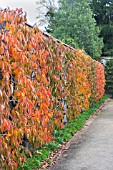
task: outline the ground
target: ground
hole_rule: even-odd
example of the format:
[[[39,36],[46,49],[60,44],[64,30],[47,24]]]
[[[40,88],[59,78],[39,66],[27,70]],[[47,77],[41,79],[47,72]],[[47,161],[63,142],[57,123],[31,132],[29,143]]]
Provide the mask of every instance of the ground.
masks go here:
[[[93,116],[91,119],[89,119],[83,129],[74,136],[69,145],[70,145],[68,149],[65,150],[61,156],[57,158],[56,164],[49,168],[47,169],[50,170],[113,170],[113,100],[109,100],[105,106],[103,106],[101,111]]]

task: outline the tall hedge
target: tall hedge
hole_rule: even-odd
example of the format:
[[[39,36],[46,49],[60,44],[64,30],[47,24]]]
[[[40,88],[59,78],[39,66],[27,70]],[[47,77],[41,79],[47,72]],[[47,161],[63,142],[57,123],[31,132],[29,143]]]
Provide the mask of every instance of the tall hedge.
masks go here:
[[[107,94],[111,95],[112,99],[113,97],[113,60],[111,60],[107,62],[106,65],[105,69],[106,71],[106,75],[105,73],[106,77],[106,83],[105,90]]]
[[[10,11],[10,9],[0,10],[0,157],[0,167],[7,169],[17,169],[18,165],[26,160],[27,156],[32,154],[35,149],[53,140],[53,136],[52,136],[54,128],[63,128],[64,124],[64,114],[68,121],[71,120],[79,116],[84,109],[88,110],[91,105],[100,100],[104,93],[104,85],[105,81],[104,72],[104,67],[98,62],[92,59],[82,50],[77,50],[62,44],[55,39],[49,36],[45,36],[37,27],[31,28],[26,25],[26,17],[20,9]],[[25,146],[27,142],[28,146]]]

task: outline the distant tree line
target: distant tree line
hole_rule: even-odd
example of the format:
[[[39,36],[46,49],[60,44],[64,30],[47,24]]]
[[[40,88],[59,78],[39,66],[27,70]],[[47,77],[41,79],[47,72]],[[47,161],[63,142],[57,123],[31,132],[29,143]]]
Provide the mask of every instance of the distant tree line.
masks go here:
[[[92,0],[90,6],[91,4],[92,11],[93,9],[93,14],[98,26],[99,26],[101,30],[100,35],[102,37],[103,37],[104,46],[102,50],[102,55],[105,56],[113,56],[113,0]]]

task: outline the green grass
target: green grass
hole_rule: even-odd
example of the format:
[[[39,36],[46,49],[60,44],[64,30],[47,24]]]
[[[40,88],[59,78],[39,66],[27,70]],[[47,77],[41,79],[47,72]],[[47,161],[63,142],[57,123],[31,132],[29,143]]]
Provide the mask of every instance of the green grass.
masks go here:
[[[45,161],[49,162],[52,160],[49,160],[50,153],[58,149],[60,144],[61,144],[66,141],[70,140],[75,133],[83,127],[87,119],[95,112],[97,108],[99,108],[102,104],[102,103],[109,97],[105,95],[100,101],[92,106],[89,110],[82,112],[80,116],[76,119],[70,122],[64,127],[66,128],[54,130],[54,141],[49,143],[45,145],[41,148],[36,151],[33,156],[33,157],[27,159],[27,162],[24,163],[18,167],[18,170],[32,170],[41,167],[44,160]]]

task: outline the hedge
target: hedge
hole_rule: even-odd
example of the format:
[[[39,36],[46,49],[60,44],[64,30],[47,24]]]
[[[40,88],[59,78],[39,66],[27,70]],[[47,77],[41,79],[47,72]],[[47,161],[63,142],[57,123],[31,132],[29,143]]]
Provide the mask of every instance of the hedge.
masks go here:
[[[105,89],[106,94],[109,94],[113,99],[113,60],[109,60],[111,61],[107,61],[105,68],[106,75],[105,73],[106,80],[106,84]]]
[[[78,117],[83,110],[88,110],[90,106],[99,101],[102,97],[104,93],[105,78],[103,65],[94,60],[83,51],[74,49],[58,41],[51,36],[47,36],[36,27],[30,28],[26,23],[26,14],[23,13],[21,9],[11,10],[9,8],[0,11],[0,150],[1,156],[0,163],[0,167],[4,169],[17,169],[18,165],[25,161],[28,156],[31,156],[35,149],[41,147],[43,144],[48,143],[53,140],[53,130],[56,128],[63,128],[65,123]]]

